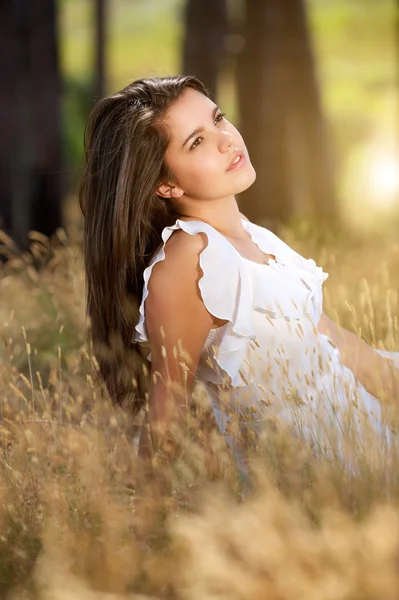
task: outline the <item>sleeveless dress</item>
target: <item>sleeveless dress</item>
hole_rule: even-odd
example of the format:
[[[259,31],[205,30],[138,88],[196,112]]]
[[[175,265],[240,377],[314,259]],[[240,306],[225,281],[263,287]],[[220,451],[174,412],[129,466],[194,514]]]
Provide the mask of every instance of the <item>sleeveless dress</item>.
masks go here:
[[[144,272],[144,287],[139,320],[135,328],[134,342],[149,346],[145,318],[145,301],[148,295],[148,282],[155,264],[165,258],[164,246],[175,230],[181,229],[191,236],[201,232],[206,234],[208,242],[199,259],[203,275],[199,282],[200,294],[207,309],[213,316],[228,321],[222,327],[211,329],[202,351],[196,376],[206,389],[219,428],[240,461],[241,444],[233,433],[236,421],[241,436],[259,433],[271,419],[279,419],[323,449],[342,445],[352,428],[368,422],[380,443],[385,443],[391,432],[384,423],[380,402],[363,387],[350,369],[342,363],[339,350],[328,337],[317,330],[322,311],[323,299],[322,286],[328,275],[314,260],[304,258],[269,230],[242,218],[242,226],[262,252],[276,257],[267,264],[260,264],[243,257],[223,235],[204,221],[185,221],[178,219],[174,225],[164,228],[162,235],[163,244],[153,256]],[[378,351],[392,359],[399,368],[399,352]]]

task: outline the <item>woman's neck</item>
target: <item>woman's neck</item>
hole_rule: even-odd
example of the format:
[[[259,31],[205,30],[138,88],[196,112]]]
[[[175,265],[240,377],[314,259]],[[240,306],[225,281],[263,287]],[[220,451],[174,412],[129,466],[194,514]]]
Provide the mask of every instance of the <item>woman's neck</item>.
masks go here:
[[[200,220],[207,223],[220,232],[224,236],[236,239],[244,239],[247,235],[242,224],[242,216],[234,197],[234,202],[225,202],[216,204],[209,206],[210,202],[207,202],[208,206],[190,206],[182,207],[178,210],[182,220]]]

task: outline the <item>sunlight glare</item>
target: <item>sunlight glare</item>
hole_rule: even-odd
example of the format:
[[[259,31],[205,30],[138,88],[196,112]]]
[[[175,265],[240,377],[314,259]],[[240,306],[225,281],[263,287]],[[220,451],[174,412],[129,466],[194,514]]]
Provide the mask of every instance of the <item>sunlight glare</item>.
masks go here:
[[[377,201],[389,206],[395,203],[399,189],[399,164],[397,158],[392,156],[393,157],[379,157],[370,165],[369,178],[370,191]]]

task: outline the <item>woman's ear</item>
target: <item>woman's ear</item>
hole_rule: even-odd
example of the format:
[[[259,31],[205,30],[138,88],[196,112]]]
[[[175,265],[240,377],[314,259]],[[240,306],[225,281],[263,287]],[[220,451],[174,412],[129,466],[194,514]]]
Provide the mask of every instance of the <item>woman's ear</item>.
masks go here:
[[[173,186],[169,184],[161,184],[157,189],[156,194],[164,198],[180,198],[183,196],[184,192],[182,189],[176,186]]]

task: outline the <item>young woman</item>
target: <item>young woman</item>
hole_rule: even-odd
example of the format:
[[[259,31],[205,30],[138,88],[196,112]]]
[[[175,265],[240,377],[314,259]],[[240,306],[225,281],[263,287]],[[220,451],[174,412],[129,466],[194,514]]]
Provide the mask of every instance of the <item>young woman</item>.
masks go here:
[[[92,337],[102,376],[112,397],[118,402],[132,392],[132,371],[120,370],[132,347],[150,348],[151,382],[148,413],[152,432],[157,432],[151,442],[144,428],[141,440],[142,454],[167,440],[173,425],[183,419],[196,378],[202,382],[207,390],[220,430],[232,441],[228,427],[234,414],[240,423],[259,423],[270,415],[276,415],[313,436],[325,427],[344,436],[345,415],[354,410],[372,417],[374,428],[380,432],[380,395],[397,398],[395,361],[399,365],[399,353],[377,352],[348,331],[336,326],[322,311],[322,285],[328,275],[311,259],[304,259],[270,231],[251,222],[240,212],[235,197],[254,183],[256,176],[242,136],[209,96],[201,82],[191,76],[140,79],[95,105],[88,122],[86,133],[86,167],[80,191],[81,206],[85,216],[84,252],[87,281],[87,309]]]

